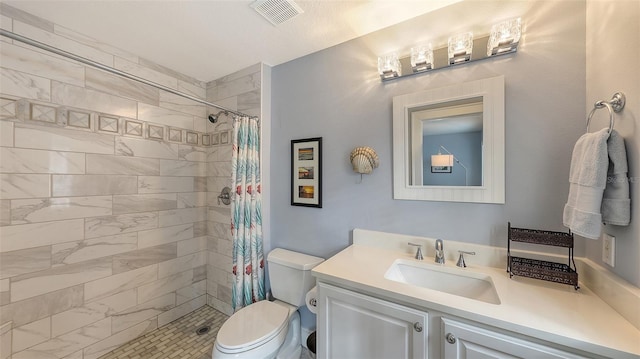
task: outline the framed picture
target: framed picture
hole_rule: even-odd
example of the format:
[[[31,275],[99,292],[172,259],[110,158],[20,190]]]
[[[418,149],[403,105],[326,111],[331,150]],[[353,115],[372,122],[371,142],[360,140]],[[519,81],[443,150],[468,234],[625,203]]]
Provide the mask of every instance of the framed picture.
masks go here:
[[[291,205],[300,206],[322,208],[322,137],[305,139],[291,140]]]
[[[431,173],[452,173],[452,166],[431,166]]]

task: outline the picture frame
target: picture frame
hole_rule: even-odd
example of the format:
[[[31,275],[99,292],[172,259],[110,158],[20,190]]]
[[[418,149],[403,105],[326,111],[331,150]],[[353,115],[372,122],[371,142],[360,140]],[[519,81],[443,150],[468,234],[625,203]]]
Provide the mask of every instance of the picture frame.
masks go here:
[[[431,166],[431,173],[452,173],[452,166]]]
[[[291,206],[297,206],[322,208],[322,137],[291,140]]]

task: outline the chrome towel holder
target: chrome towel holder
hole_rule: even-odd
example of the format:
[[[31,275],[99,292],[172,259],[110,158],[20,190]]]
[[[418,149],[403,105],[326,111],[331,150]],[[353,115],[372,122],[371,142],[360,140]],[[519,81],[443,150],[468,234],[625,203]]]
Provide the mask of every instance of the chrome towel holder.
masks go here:
[[[624,108],[626,100],[624,93],[620,92],[616,92],[613,96],[610,101],[600,100],[595,102],[593,108],[589,114],[586,123],[586,129],[589,133],[589,125],[593,115],[597,109],[600,109],[605,107],[608,109],[610,121],[608,134],[610,134],[613,129],[614,125],[614,112],[617,113],[621,111]]]

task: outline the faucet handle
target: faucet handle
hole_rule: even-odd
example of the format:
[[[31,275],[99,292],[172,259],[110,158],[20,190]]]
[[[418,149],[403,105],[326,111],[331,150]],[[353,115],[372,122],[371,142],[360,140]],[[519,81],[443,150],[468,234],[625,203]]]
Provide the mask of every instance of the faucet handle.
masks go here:
[[[473,255],[477,254],[474,252],[466,251],[462,251],[460,250],[458,251],[460,255],[456,265],[459,267],[465,268],[467,267],[464,258],[463,254]]]
[[[409,242],[408,245],[417,247],[417,251],[415,255],[415,259],[419,260],[423,260],[423,255],[421,251],[421,246],[422,245]]]

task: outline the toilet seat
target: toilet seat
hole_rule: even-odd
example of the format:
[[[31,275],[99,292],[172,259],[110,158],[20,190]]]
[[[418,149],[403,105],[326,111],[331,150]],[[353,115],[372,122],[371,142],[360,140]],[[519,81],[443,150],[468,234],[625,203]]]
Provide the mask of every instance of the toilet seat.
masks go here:
[[[251,304],[243,308],[231,316],[222,326],[217,334],[216,345],[220,351],[231,354],[247,351],[265,344],[276,337],[280,337],[283,341],[288,327],[289,317],[289,309],[281,305],[265,300]]]

